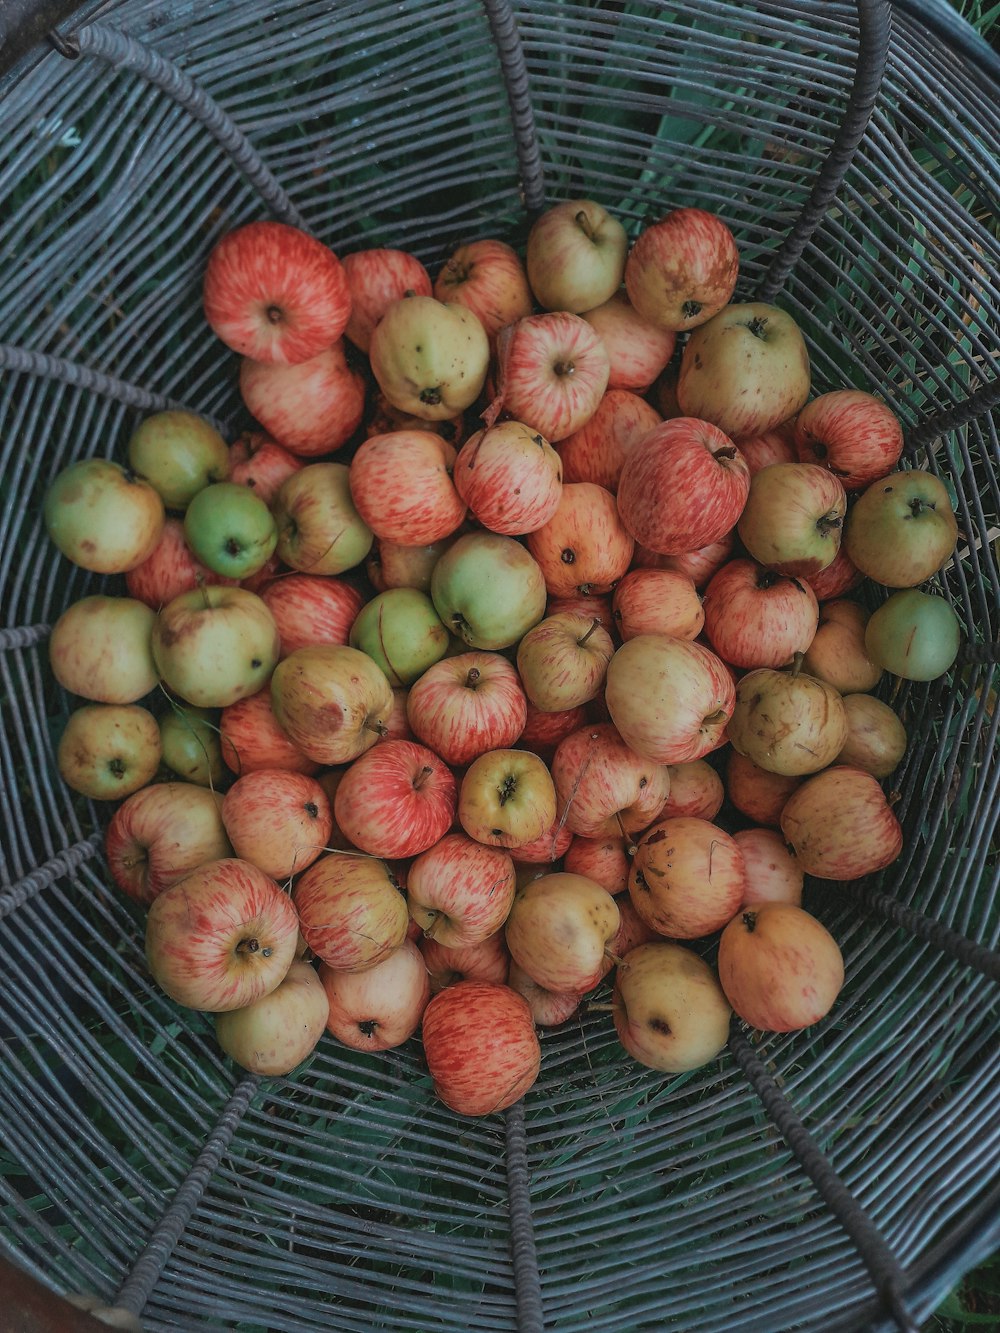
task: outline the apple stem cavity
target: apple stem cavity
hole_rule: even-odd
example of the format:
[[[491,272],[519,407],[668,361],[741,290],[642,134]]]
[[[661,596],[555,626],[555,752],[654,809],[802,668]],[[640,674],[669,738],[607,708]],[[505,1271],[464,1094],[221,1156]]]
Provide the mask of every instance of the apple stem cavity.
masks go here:
[[[481,672],[479,668],[471,667],[467,674],[465,682],[466,687],[472,689],[476,689],[481,677]]]
[[[822,537],[826,537],[829,533],[842,527],[843,520],[841,515],[834,512],[829,512],[821,517],[816,523],[816,527]]]
[[[266,312],[266,317],[269,323],[276,325],[282,323],[284,318],[283,313],[280,307],[272,304],[267,307]]]
[[[556,375],[562,377],[570,377],[574,375],[575,371],[575,364],[571,361],[560,361],[554,362],[553,370]]]
[[[712,451],[714,457],[717,461],[732,460],[737,456],[738,451],[735,445],[723,446],[716,450]]]
[[[682,315],[685,320],[693,319],[701,313],[703,307],[701,302],[691,299],[684,301],[682,308]]]
[[[745,324],[750,333],[755,337],[762,340],[766,340],[766,326],[768,322],[767,317],[755,317]]]
[[[272,951],[269,947],[261,948],[258,938],[252,937],[250,938],[241,940],[236,946],[235,951],[237,955],[252,955],[259,952],[263,958],[270,958]]]
[[[752,911],[747,911],[742,914],[741,919],[748,932],[753,933],[756,926],[757,913]]]
[[[373,721],[369,718],[365,718],[364,728],[374,732],[381,738],[388,735],[388,729],[382,721],[377,718]]]

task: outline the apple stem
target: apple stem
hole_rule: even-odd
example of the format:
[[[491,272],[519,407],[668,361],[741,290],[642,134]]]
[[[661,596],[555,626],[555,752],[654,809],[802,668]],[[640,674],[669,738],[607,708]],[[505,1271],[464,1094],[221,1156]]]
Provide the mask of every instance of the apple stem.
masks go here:
[[[579,646],[584,646],[594,632],[601,624],[600,618],[593,618],[590,627],[581,638],[577,640]]]
[[[623,963],[623,958],[620,956],[615,954],[609,949],[605,949],[604,955],[610,959],[614,965],[619,966]]]
[[[596,242],[596,234],[591,225],[585,210],[579,210],[575,216],[575,221],[588,239],[592,242]]]
[[[388,734],[388,729],[378,718],[374,722],[366,718],[364,725],[366,729],[373,731],[381,738]]]
[[[481,675],[480,669],[473,667],[468,670],[465,685],[469,688],[474,688],[479,682]]]
[[[614,1012],[614,1006],[609,1003],[591,1003],[587,1005],[587,1012]]]
[[[625,843],[625,853],[630,857],[634,857],[639,849],[625,829],[620,811],[616,811],[614,816],[619,828],[622,838]]]
[[[841,528],[843,524],[843,517],[835,512],[831,512],[821,517],[817,522],[816,527],[821,536],[826,536],[831,532]]]
[[[433,774],[433,768],[428,765],[424,765],[413,780],[412,785],[414,790],[420,790],[429,775]]]
[[[746,326],[752,335],[762,340],[766,339],[766,326],[768,322],[767,317],[755,317],[748,322]]]
[[[793,679],[799,675],[804,662],[804,654],[801,652],[797,652],[793,655],[792,668],[790,674]]]

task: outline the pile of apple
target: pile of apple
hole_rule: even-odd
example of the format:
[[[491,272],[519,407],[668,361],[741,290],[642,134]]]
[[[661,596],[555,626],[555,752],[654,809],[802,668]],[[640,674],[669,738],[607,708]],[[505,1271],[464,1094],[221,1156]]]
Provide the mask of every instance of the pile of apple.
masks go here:
[[[946,599],[918,588],[952,557],[958,529],[946,489],[928,472],[896,469],[903,445],[899,421],[880,400],[849,387],[811,398],[808,350],[792,317],[769,304],[732,304],[740,258],[731,232],[717,215],[683,208],[646,227],[630,249],[624,227],[595,202],[580,199],[549,209],[531,229],[524,258],[498,239],[459,248],[433,281],[414,255],[385,248],[338,257],[316,239],[281,223],[256,222],[225,235],[206,264],[203,307],[212,330],[238,355],[241,396],[260,428],[229,445],[205,420],[183,411],[150,415],[127,442],[127,465],[93,458],[65,468],[47,492],[45,522],[60,551],[87,570],[124,575],[128,595],[88,596],[66,609],[50,636],[54,676],[85,703],[71,714],[57,756],[65,782],[91,798],[119,801],[106,832],[113,881],[148,910],[146,944],[151,975],[174,1001],[215,1014],[220,1045],[249,1070],[284,1074],[307,1056],[325,1032],[360,1050],[397,1046],[419,1030],[437,1093],[453,1110],[480,1115],[511,1105],[538,1076],[537,1025],[564,1023],[614,967],[611,1014],[623,1047],[636,1059],[661,1071],[687,1071],[717,1057],[733,1013],[764,1030],[792,1031],[828,1013],[845,979],[837,941],[801,904],[804,875],[848,881],[885,867],[900,853],[903,835],[882,787],[907,747],[899,716],[871,693],[884,675],[927,681],[949,669],[959,650],[959,624]],[[894,590],[874,614],[846,595],[866,578]],[[160,717],[138,702],[159,690]],[[718,934],[717,970],[702,956]]]

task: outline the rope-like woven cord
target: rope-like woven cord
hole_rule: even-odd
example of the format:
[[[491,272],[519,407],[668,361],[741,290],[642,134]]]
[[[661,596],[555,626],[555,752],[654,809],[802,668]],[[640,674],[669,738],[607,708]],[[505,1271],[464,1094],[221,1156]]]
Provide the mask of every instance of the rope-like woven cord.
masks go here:
[[[51,633],[51,626],[43,623],[26,626],[7,627],[0,629],[0,652],[22,650],[44,640]]]
[[[526,1131],[523,1101],[518,1101],[506,1112],[506,1158],[510,1223],[510,1245],[515,1278],[519,1333],[542,1333],[544,1326],[542,1294],[531,1206]]]
[[[67,848],[39,866],[29,874],[15,883],[0,886],[0,921],[25,902],[67,875],[71,875],[83,864],[94,857],[102,847],[103,841],[101,833],[94,833],[87,839]]]
[[[160,1219],[113,1303],[137,1314],[141,1312],[198,1204],[201,1200],[260,1084],[258,1075],[247,1075],[236,1087],[189,1173],[177,1190],[172,1202]]]
[[[992,980],[1000,982],[1000,953],[974,941],[938,921],[907,907],[887,894],[859,881],[847,885],[866,910],[905,930],[914,936],[934,945],[939,950],[969,968]]]
[[[890,11],[886,0],[857,0],[859,35],[854,83],[831,149],[820,169],[811,191],[790,231],[772,260],[757,290],[757,300],[771,302],[784,285],[833,200],[850,166],[867,127],[879,93],[887,60],[891,31]]]
[[[933,414],[920,421],[906,434],[905,447],[907,452],[912,452],[931,444],[942,435],[950,431],[959,430],[992,409],[1000,407],[1000,380],[983,385],[955,406]]]
[[[902,1294],[905,1289],[905,1275],[881,1233],[821,1150],[750,1045],[734,1024],[730,1032],[729,1044],[732,1054],[799,1164],[855,1246],[874,1283],[880,1300],[904,1333],[919,1333],[919,1328],[906,1309]]]
[[[531,218],[545,207],[545,185],[535,119],[530,97],[528,72],[514,14],[507,0],[483,0],[493,38],[497,49],[511,113],[525,209]]]
[[[307,229],[300,214],[259,154],[228,113],[182,69],[150,48],[112,27],[97,23],[85,25],[72,35],[81,54],[96,56],[119,68],[124,67],[136,73],[168,95],[208,130],[279,220],[302,229]]]

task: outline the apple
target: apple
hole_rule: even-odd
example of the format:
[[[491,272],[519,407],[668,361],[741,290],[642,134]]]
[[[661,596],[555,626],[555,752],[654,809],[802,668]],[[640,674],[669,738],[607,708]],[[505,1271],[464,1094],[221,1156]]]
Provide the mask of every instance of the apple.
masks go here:
[[[737,559],[731,561],[713,576],[704,594],[705,631],[713,648],[723,660],[739,668],[778,667],[790,664],[796,654],[806,652],[815,638],[820,613],[815,595],[807,583],[769,570],[751,560]]]
[[[608,390],[647,392],[672,358],[677,334],[672,330],[663,329],[642,317],[633,307],[625,291],[620,289],[601,305],[583,312],[582,316],[600,336],[609,355],[610,367]]]
[[[432,571],[437,561],[450,544],[452,538],[445,538],[436,542],[415,546],[409,546],[383,540],[375,540],[365,566],[365,570],[369,580],[377,592],[384,592],[391,588],[409,587],[425,593],[430,593]]]
[[[389,403],[384,394],[376,387],[372,395],[372,405],[366,416],[364,427],[365,438],[407,430],[416,430],[436,434],[457,450],[466,437],[465,414],[461,412],[443,420],[429,421],[400,410]]]
[[[104,848],[111,875],[119,889],[140,904],[148,905],[166,888],[202,865],[234,855],[221,816],[222,798],[219,794],[183,781],[147,786],[130,794],[113,813],[105,834]]]
[[[445,655],[450,638],[428,595],[412,588],[395,588],[379,594],[365,605],[357,615],[350,632],[350,645],[366,653],[383,671],[393,686],[410,685]]]
[[[660,414],[642,398],[623,389],[609,388],[602,397],[593,415],[578,429],[560,441],[556,449],[562,461],[564,482],[589,482],[597,484],[614,493],[618,487],[621,471],[627,456],[639,441],[661,421]]]
[[[320,645],[297,650],[277,664],[271,679],[271,702],[276,721],[295,746],[310,758],[322,764],[350,763],[376,743],[386,733],[385,718],[393,705],[392,689],[382,670],[367,655],[352,647],[340,645]]]
[[[298,457],[311,457],[333,453],[347,443],[360,426],[364,414],[366,386],[363,376],[348,364],[343,343],[341,339],[307,360],[293,365],[257,361],[246,358],[241,363],[239,385],[243,402],[252,415],[275,440]]]
[[[627,889],[630,857],[626,851],[626,845],[632,845],[632,840],[616,836],[589,838],[574,834],[562,860],[565,872],[584,876],[595,881],[613,895],[623,894]],[[612,952],[618,954],[619,950],[613,948]]]
[[[475,314],[491,342],[502,327],[532,313],[533,303],[527,277],[517,252],[509,245],[497,239],[486,238],[459,246],[445,262],[434,283],[433,294],[438,301],[463,305]]]
[[[833,686],[843,695],[874,690],[882,677],[882,669],[870,658],[865,647],[865,630],[870,614],[858,604],[847,600],[834,599],[826,602],[819,609],[819,625],[803,661],[803,670]]]
[[[597,202],[580,199],[564,201],[544,211],[534,222],[529,232],[526,247],[526,267],[529,284],[539,304],[546,310],[579,314],[602,304],[618,291],[623,278],[629,239],[621,223]]]
[[[800,459],[795,449],[794,432],[796,417],[772,429],[751,437],[741,438],[738,446],[752,476],[765,467],[775,463],[793,463],[797,461],[813,461]]]
[[[411,687],[406,704],[407,718],[415,736],[454,767],[462,767],[486,751],[504,749],[514,744],[522,732],[527,713],[526,698],[516,670],[506,659],[494,653],[470,652],[442,660],[427,670]]]
[[[816,574],[805,576],[805,581],[810,584],[820,603],[842,596],[860,585],[865,576],[850,562],[842,542],[832,562]]]
[[[301,460],[262,432],[246,431],[234,442],[229,451],[230,464],[229,481],[248,487],[269,506],[273,503],[284,481],[304,466]]]
[[[462,980],[484,981],[504,984],[508,979],[510,959],[502,929],[474,944],[462,946],[447,946],[434,939],[422,935],[416,942],[430,978],[430,989],[433,994]]]
[[[562,872],[547,875],[528,884],[516,893],[505,927],[507,944],[513,960],[537,983],[549,990],[582,994],[596,986],[605,972],[605,955],[619,927],[620,917],[614,898],[599,884],[583,876]]]
[[[581,482],[563,486],[559,506],[553,516],[544,526],[527,535],[526,545],[542,571],[548,593],[552,597],[608,593],[628,569],[634,549],[633,540],[622,521],[613,495],[599,485]]]
[[[522,637],[517,650],[517,668],[527,697],[535,707],[548,711],[563,711],[594,699],[602,686],[614,648],[610,635],[601,626],[598,620],[571,613],[561,613],[542,620]]]
[[[279,533],[267,504],[249,488],[232,482],[219,482],[200,490],[187,505],[184,524],[185,537],[195,557],[215,572],[230,578],[241,579],[261,569],[275,551]]]
[[[168,410],[148,416],[131,435],[127,448],[129,468],[150,483],[160,495],[167,508],[183,510],[196,493],[209,484],[225,480],[229,475],[230,459],[228,446],[218,431],[203,418],[192,412],[181,410]]]
[[[272,580],[261,589],[260,597],[271,613],[279,632],[281,657],[285,657],[300,648],[328,644],[347,644],[352,627],[363,605],[363,598],[354,586],[338,578],[291,572]]]
[[[311,776],[286,770],[259,770],[240,777],[225,795],[222,806],[222,820],[236,855],[253,864],[276,880],[284,880],[310,866],[325,849],[332,830],[333,818],[329,802],[322,787]]]
[[[669,793],[660,813],[662,818],[687,816],[713,820],[722,808],[726,795],[723,782],[716,770],[702,758],[690,762],[667,766],[669,775]]]
[[[936,679],[949,670],[956,660],[961,644],[961,625],[951,604],[943,597],[913,589],[907,589],[893,595],[872,614],[865,629],[865,649],[875,663],[892,674],[906,680],[927,681]]]
[[[354,505],[348,466],[336,463],[313,463],[290,476],[283,484],[273,504],[273,514],[278,536],[276,551],[280,559],[295,570],[316,575],[336,575],[357,566],[365,559],[372,545],[374,535]]]
[[[457,456],[454,449],[438,435],[426,430],[403,430],[368,438],[357,450],[350,468],[350,491],[359,514],[378,538],[412,546],[426,545],[449,537],[461,524],[465,516],[465,504],[455,487],[452,476]]]
[[[871,774],[860,769],[837,765],[808,779],[788,799],[781,814],[781,831],[804,872],[820,879],[850,881],[877,872],[892,863],[899,856],[903,843],[902,830],[877,779]]]
[[[344,971],[321,963],[319,970],[319,979],[328,1001],[327,1030],[339,1041],[355,1050],[382,1051],[400,1046],[416,1032],[431,995],[430,978],[423,958],[413,942],[406,940],[393,952],[370,968],[360,971]]]
[[[518,748],[531,751],[550,763],[559,743],[572,732],[585,725],[588,720],[588,710],[584,705],[558,713],[542,712],[528,702],[524,724],[517,739]]]
[[[432,290],[429,274],[417,257],[405,251],[388,248],[370,248],[346,255],[341,259],[351,296],[351,314],[345,329],[345,336],[366,355],[369,351],[373,331],[389,307],[405,296],[431,296]]]
[[[629,896],[640,918],[662,935],[676,939],[696,939],[723,928],[740,906],[746,887],[746,870],[739,847],[728,833],[711,821],[689,817],[671,817],[657,821],[641,835],[630,871]]]
[[[585,727],[572,733],[560,742],[550,767],[556,793],[560,820],[574,833],[587,838],[625,836],[643,830],[657,817],[668,796],[670,780],[666,765],[650,761],[631,750],[611,724],[603,723]]]
[[[391,709],[385,720],[386,732],[386,739],[395,740],[417,741],[407,718],[408,690],[401,687],[394,687],[392,692],[393,696],[393,701]]]
[[[612,602],[614,621],[619,636],[625,641],[643,634],[661,634],[694,641],[703,630],[705,618],[702,603],[691,577],[676,571],[641,568],[627,572],[615,587]]]
[[[334,343],[343,333],[352,307],[347,277],[334,251],[300,229],[277,221],[256,221],[227,233],[214,245],[205,268],[203,295],[204,312],[210,328],[231,350],[258,361],[294,364],[306,361]]]
[[[269,678],[278,659],[280,644],[273,617],[258,596],[239,587],[201,587],[176,597],[158,614],[152,630],[152,655],[164,683],[185,701],[199,707],[224,707],[249,694],[256,693]]]
[[[493,651],[514,645],[544,616],[546,588],[542,571],[531,552],[511,537],[483,532],[462,535],[439,558],[432,573],[431,594],[437,613],[446,627],[472,648]]]
[[[783,902],[801,905],[804,877],[801,867],[790,853],[779,833],[773,828],[755,827],[738,831],[733,836],[743,856],[746,872],[746,883],[741,907],[753,906],[766,902]]]
[[[663,422],[643,437],[627,455],[619,479],[617,502],[622,522],[635,541],[652,550],[667,555],[689,552],[720,540],[736,525],[750,492],[750,476],[745,463],[732,441],[709,422],[684,416]]]
[[[892,471],[901,455],[904,443],[901,423],[888,406],[870,394],[857,389],[839,389],[819,396],[804,406],[796,418],[794,435],[796,452],[800,460],[825,466],[837,475],[846,491],[859,490]]]
[[[433,846],[445,835],[454,820],[456,800],[456,779],[440,758],[424,746],[404,740],[386,740],[355,760],[340,780],[333,807],[338,828],[361,850],[379,857],[401,859],[415,856]]]
[[[620,646],[609,664],[604,696],[611,718],[626,744],[638,754],[665,764],[685,763],[701,758],[721,744],[735,704],[735,687],[729,671],[714,653],[698,644],[662,635],[639,635]]]
[[[444,989],[431,999],[422,1018],[422,1035],[425,1057],[437,1097],[452,1110],[465,1116],[482,1116],[503,1110],[517,1102],[537,1079],[541,1055],[531,1010],[526,1000],[506,985],[485,982],[463,981]]]
[[[532,841],[547,831],[556,819],[556,793],[550,773],[540,758],[530,752],[514,749],[496,749],[482,754],[471,763],[461,781],[458,804],[458,818],[461,826],[470,837],[491,847],[515,848]]]
[[[801,777],[773,773],[731,748],[727,754],[725,784],[726,794],[735,808],[758,824],[779,828],[781,812],[789,796],[803,782]]]
[[[153,610],[141,601],[124,597],[92,595],[71,604],[59,617],[52,629],[49,641],[49,661],[55,678],[64,689],[88,700],[112,704],[132,704],[155,688],[158,676],[151,649],[151,635],[155,617]]]
[[[215,1019],[216,1038],[223,1051],[249,1072],[262,1076],[280,1076],[290,1073],[310,1055],[326,1028],[329,1004],[325,990],[315,970],[309,963],[295,959],[284,978],[273,991],[242,1008],[218,1014]]]
[[[147,558],[125,573],[125,584],[129,595],[155,610],[160,609],[179,595],[204,584],[232,586],[237,580],[228,579],[209,569],[195,558],[185,539],[183,522],[180,518],[168,517],[165,522],[159,540]]]
[[[519,421],[503,421],[470,436],[457,456],[454,468],[454,483],[459,494],[477,521],[491,531],[517,537],[536,530],[550,520],[558,509],[562,492],[562,463],[558,454],[541,434]]]
[[[504,411],[542,434],[548,441],[560,441],[582,427],[594,414],[607,387],[610,370],[609,356],[597,332],[576,314],[561,311],[523,318],[502,328],[497,337],[498,387]]]
[[[486,846],[460,833],[449,833],[417,856],[410,867],[407,880],[407,890],[410,914],[428,938],[451,948],[461,948],[478,944],[499,930],[506,920],[515,892],[515,870],[510,856],[503,848]]]
[[[863,574],[891,588],[910,588],[927,580],[943,566],[954,551],[958,534],[957,523],[946,488],[933,474],[918,469],[886,475],[868,487],[853,506],[847,520],[844,541],[848,557]]]
[[[596,620],[602,629],[611,636],[617,630],[613,616],[611,598],[607,595],[598,595],[575,592],[565,597],[549,597],[546,610],[548,617],[566,614],[571,614],[585,617],[589,624]]]
[[[556,863],[562,859],[573,837],[572,832],[557,818],[551,826],[530,842],[519,845],[511,851],[516,870],[528,865],[553,869]]]
[[[93,703],[76,709],[69,717],[57,746],[57,766],[62,779],[74,790],[92,799],[115,800],[128,796],[152,780],[161,762],[160,734],[155,718],[146,709],[134,704],[128,705]]]
[[[648,925],[637,913],[628,893],[626,880],[626,891],[616,900],[620,916],[619,930],[611,944],[610,953],[617,961],[617,966],[622,969],[626,955],[639,946],[647,943],[662,942],[662,936]],[[609,956],[608,963],[615,965]]]
[[[678,404],[685,415],[710,421],[735,441],[769,431],[797,413],[807,400],[810,388],[810,369],[807,348],[797,324],[789,314],[767,303],[730,304],[692,332],[683,351],[677,389]]]
[[[646,228],[639,235],[625,264],[624,279],[629,299],[642,317],[660,328],[677,331],[695,328],[716,315],[732,298],[739,270],[739,254],[733,234],[723,220],[711,212],[695,208],[678,208]]]
[[[612,1016],[620,1042],[634,1060],[652,1069],[674,1074],[694,1070],[715,1060],[727,1045],[732,1011],[712,967],[689,948],[663,941],[642,944],[627,953],[617,971],[612,997]]]
[[[484,386],[491,353],[487,334],[476,315],[462,304],[437,302],[432,296],[413,295],[391,303],[371,335],[369,354],[372,373],[386,398],[396,408],[427,421],[446,420],[472,406]]]
[[[159,542],[165,522],[164,504],[157,491],[143,478],[111,461],[93,458],[74,463],[63,469],[48,486],[43,503],[43,517],[47,533],[61,553],[78,566],[96,573],[123,573],[143,563],[152,553]]]
[[[817,919],[797,906],[787,903],[766,903],[740,913],[727,925],[720,939],[718,959],[719,976],[723,990],[737,1015],[752,1026],[768,1031],[791,1032],[811,1026],[828,1014],[844,984],[844,963],[835,939]]]
[[[580,1007],[582,996],[574,992],[555,992],[541,986],[515,963],[511,962],[508,974],[508,985],[528,1002],[535,1024],[544,1027],[556,1027],[567,1021]]]
[[[222,710],[219,726],[223,759],[229,769],[240,776],[263,769],[279,769],[314,775],[320,766],[292,743],[277,721],[272,710],[270,688],[265,687],[256,693],[238,700]]]
[[[762,667],[745,674],[736,686],[736,702],[727,732],[734,749],[770,771],[788,776],[803,776],[817,772],[833,762],[847,738],[847,722],[842,697],[834,687],[801,671],[784,672]]]
[[[187,1007],[215,1012],[240,1009],[276,989],[287,974],[296,952],[299,922],[291,900],[262,870],[237,858],[225,858],[203,864],[162,891],[150,905],[146,925],[146,959],[154,980],[172,1000]]]
[[[769,569],[794,577],[807,577],[817,573],[832,562],[839,549],[846,506],[846,494],[839,480],[831,473],[814,464],[773,464],[761,470],[752,478],[746,504],[738,523],[738,533],[752,558]]]
[[[889,776],[896,768],[905,754],[908,744],[907,731],[894,710],[886,704],[868,694],[858,693],[846,697],[844,701],[848,727],[847,739],[835,760],[836,764],[865,770],[880,780]]]
[[[331,967],[346,971],[360,971],[373,967],[386,958],[405,941],[409,919],[405,899],[392,872],[382,861],[358,854],[335,852],[317,860],[298,879],[292,893],[302,933],[310,950]]]
[[[691,579],[699,590],[706,587],[712,576],[732,557],[734,548],[733,533],[727,533],[717,541],[692,551],[668,555],[656,552],[636,543],[633,561],[633,569],[648,568],[674,571],[683,574]]]
[[[171,701],[172,707],[159,718],[162,763],[186,783],[213,788],[222,782],[225,775],[217,714],[214,710],[209,710],[180,705]]]

